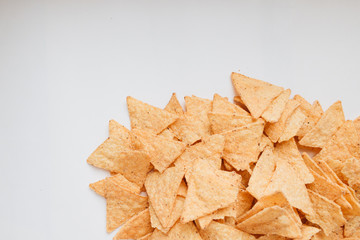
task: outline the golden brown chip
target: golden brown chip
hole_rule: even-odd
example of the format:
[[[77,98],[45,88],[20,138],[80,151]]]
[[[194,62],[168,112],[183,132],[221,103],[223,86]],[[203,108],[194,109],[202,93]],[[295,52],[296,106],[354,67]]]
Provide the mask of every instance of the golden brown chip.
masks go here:
[[[247,240],[253,240],[257,239],[253,236],[245,232],[243,232],[231,226],[213,221],[212,221],[208,227],[200,232],[201,236],[202,236],[203,240],[228,240],[232,239]]]
[[[167,227],[169,223],[171,215],[175,202],[177,194],[179,187],[184,175],[184,173],[182,169],[175,167],[170,167],[162,173],[155,171],[152,172],[147,176],[145,184],[146,191],[149,197],[149,201],[151,202],[151,206],[153,207],[158,218],[162,226]]]
[[[136,215],[135,215],[125,223],[114,237],[113,240],[128,239],[136,239],[144,236],[152,232],[153,228],[151,227],[149,210],[148,208],[140,212]]]
[[[123,147],[126,149],[126,148],[130,149],[132,148],[132,144],[130,136],[130,131],[125,127],[120,124],[114,120],[110,120],[109,123],[109,138],[114,139],[115,139],[121,142]]]
[[[186,114],[182,116],[174,123],[169,127],[176,137],[176,138],[189,145],[191,145],[196,142],[200,140],[202,135],[204,135],[203,130],[203,126],[202,122],[198,120],[196,115]]]
[[[285,237],[294,238],[301,237],[301,232],[300,228],[297,223],[293,220],[288,211],[278,206],[272,206],[265,209],[248,218],[242,222],[237,225],[237,228],[245,232],[253,234],[273,234]]]
[[[286,104],[289,100],[290,95],[292,90],[288,89],[284,91],[279,95],[279,96],[275,98],[264,112],[263,111],[262,118],[264,119],[268,122],[273,123],[277,122],[280,119],[281,115],[285,108]]]
[[[186,96],[185,98],[186,110],[189,115],[193,115],[195,117],[197,124],[196,133],[202,137],[203,138],[211,134],[211,129],[207,114],[211,111],[212,107],[212,101],[208,99],[205,99],[194,96],[188,97],[190,96]]]
[[[255,122],[251,116],[236,115],[219,113],[215,112],[209,112],[208,115],[209,120],[211,125],[211,129],[213,134],[223,133],[223,132],[232,130],[236,128],[239,128],[251,123]]]
[[[225,137],[225,143],[223,155],[223,158],[237,170],[247,170],[251,172],[249,163],[256,162],[260,153],[260,149],[259,147],[264,127],[264,121],[260,119],[253,123],[249,124],[243,127],[239,128],[223,133]]]
[[[171,113],[167,111],[150,105],[140,101],[134,98],[129,96],[127,99],[128,110],[132,129],[138,128],[150,130],[158,134],[178,119],[178,115]]]
[[[343,216],[340,206],[328,199],[310,190],[309,191],[309,195],[312,202],[315,207],[314,208],[313,214],[306,214],[306,218],[311,222],[319,225],[324,232],[327,236],[333,231],[339,227],[345,225],[346,221]]]
[[[347,237],[354,237],[360,238],[360,216],[356,216],[354,217],[353,217],[345,224],[344,229],[344,236]]]
[[[292,138],[296,136],[296,134],[299,130],[303,124],[306,118],[306,117],[299,108],[296,108],[286,121],[285,126],[283,132],[280,137],[278,141],[280,142],[287,141]]]
[[[221,97],[220,95],[216,94],[214,94],[213,101],[212,112],[217,113],[224,114],[239,115],[246,116],[250,116],[250,114],[242,108],[234,104],[229,102],[227,98]]]
[[[142,211],[148,207],[148,198],[146,197],[135,194],[118,187],[117,185],[112,182],[108,181],[105,186],[106,188],[106,195],[105,195],[107,203],[107,231],[111,232],[121,225],[123,223],[138,213]]]
[[[241,180],[241,176],[233,172],[228,172],[216,169],[205,159],[198,159],[186,178],[188,185],[187,197],[185,201],[184,210],[182,214],[181,221],[185,223],[206,215],[211,213],[221,208],[224,208],[235,202],[240,188]]]
[[[240,96],[242,100],[250,111],[251,115],[256,118],[259,118],[261,115],[267,108],[276,97],[280,95],[283,90],[283,88],[252,78],[247,77],[241,74],[233,72],[231,76],[234,87],[236,91]]]
[[[325,144],[329,141],[331,137],[345,121],[344,115],[341,102],[337,101],[325,111],[321,118],[313,128],[309,131],[306,134],[300,141],[299,144],[305,146],[317,148],[321,148],[325,146]]]
[[[104,197],[105,197],[106,191],[105,186],[107,181],[110,181],[117,185],[118,187],[136,194],[139,194],[140,192],[140,187],[137,185],[127,180],[124,176],[120,174],[117,174],[115,175],[96,182],[89,185],[89,187],[93,190],[98,194]]]
[[[254,199],[251,194],[250,195],[247,191],[240,189],[239,193],[238,194],[237,199],[235,202],[235,206],[236,214],[235,218],[237,219],[245,213],[251,209]]]
[[[193,222],[191,222],[184,224],[183,224],[179,222],[174,225],[174,226],[168,233],[167,235],[156,229],[155,230],[152,235],[151,234],[150,240],[197,240],[202,240],[202,239]]]
[[[316,234],[320,231],[320,229],[315,227],[304,225],[302,225],[301,228],[302,237],[298,238],[294,238],[294,240],[309,240]]]
[[[183,115],[184,113],[183,109],[176,96],[176,93],[173,93],[168,103],[164,109],[165,110],[171,113],[179,115]]]

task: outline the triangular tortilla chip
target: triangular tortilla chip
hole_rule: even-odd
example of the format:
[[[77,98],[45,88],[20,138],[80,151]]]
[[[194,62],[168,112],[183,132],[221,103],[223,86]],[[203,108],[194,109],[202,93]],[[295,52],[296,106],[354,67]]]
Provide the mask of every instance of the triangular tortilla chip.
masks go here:
[[[190,169],[195,161],[200,158],[208,160],[212,165],[218,169],[220,169],[221,165],[221,156],[223,152],[225,140],[224,136],[219,134],[215,134],[217,135],[212,135],[206,138],[201,142],[189,147],[183,153],[183,154],[178,157],[174,164],[178,167],[182,168],[186,171]]]
[[[186,178],[188,185],[188,189],[187,196],[185,201],[184,210],[182,214],[181,221],[185,223],[206,215],[211,213],[218,209],[226,207],[235,202],[240,188],[241,180],[241,176],[240,176],[234,172],[228,172],[216,169],[205,159],[198,159]]]
[[[183,109],[176,96],[176,93],[173,93],[168,103],[164,109],[165,110],[174,114],[181,115],[185,114],[184,113]]]
[[[275,98],[283,91],[283,88],[271,84],[263,81],[252,78],[247,77],[241,74],[233,72],[231,76],[234,87],[236,91],[240,96],[242,100],[250,111],[251,115],[255,118],[259,118],[261,115]]]
[[[264,126],[264,121],[260,119],[253,123],[249,124],[243,127],[239,128],[223,133],[225,137],[225,143],[223,155],[223,158],[229,163],[237,170],[250,170],[249,163],[256,162],[260,152],[259,146],[263,132]]]
[[[225,114],[237,115],[246,116],[250,116],[250,114],[242,108],[228,101],[228,99],[217,94],[214,94],[213,101],[212,112],[216,113]]]
[[[264,134],[263,134],[261,138],[260,145],[260,150],[262,153],[267,146],[269,146],[272,150],[274,147],[274,145],[272,141]]]
[[[256,239],[259,240],[285,240],[289,239],[281,236],[275,235],[266,235],[262,236]]]
[[[293,239],[296,240],[308,240],[312,239],[312,235],[313,236],[319,232],[321,230],[318,228],[306,225],[302,225],[301,228],[302,237]]]
[[[309,191],[309,195],[312,202],[315,207],[313,214],[306,214],[306,218],[311,222],[319,225],[326,235],[328,235],[334,230],[338,227],[342,226],[347,222],[344,218],[339,205],[328,199],[310,190]]]
[[[147,177],[145,184],[146,191],[149,197],[149,199],[162,226],[167,227],[176,198],[178,190],[184,174],[183,170],[179,168],[174,167],[170,167],[162,173],[162,174],[156,171],[151,172]]]
[[[174,226],[168,233],[167,235],[156,229],[155,230],[150,238],[150,240],[185,240],[189,239],[194,240],[202,240],[202,239],[193,222],[191,222],[184,224],[183,224],[179,222],[174,225]]]
[[[150,239],[152,235],[152,233],[150,233],[146,235],[137,239],[138,240],[150,240]]]
[[[273,152],[268,146],[263,152],[260,157],[256,164],[252,174],[250,178],[248,186],[247,191],[251,194],[257,199],[259,199],[263,196],[266,189],[269,184],[272,177],[274,173],[276,164],[275,163],[275,158]]]
[[[130,135],[130,131],[125,127],[120,124],[114,120],[110,120],[109,123],[109,138],[119,140],[122,144],[125,149],[127,148],[130,149],[132,148],[132,144]]]
[[[154,135],[150,132],[148,132],[139,129],[135,129],[131,132],[137,137],[141,139],[139,139],[145,146],[145,148],[148,152],[150,157],[150,161],[156,170],[162,172],[174,162],[176,158],[182,154],[185,149],[186,145],[180,141],[167,139],[160,136]]]
[[[331,137],[345,121],[344,115],[341,102],[337,101],[331,106],[326,111],[321,118],[313,128],[300,140],[299,144],[305,146],[317,148],[321,148],[325,146],[328,140],[329,141]]]
[[[345,224],[344,229],[344,236],[347,237],[360,238],[360,216],[357,216],[353,217]]]
[[[253,236],[245,232],[243,232],[231,226],[213,221],[212,221],[208,227],[200,232],[201,235],[204,240],[228,240],[232,239],[247,240],[253,240],[257,239]]]
[[[296,108],[286,121],[285,126],[283,132],[280,137],[278,141],[280,142],[287,141],[292,138],[296,136],[296,134],[299,130],[303,124],[306,118],[306,117],[299,108]]]
[[[114,237],[113,240],[128,239],[136,239],[144,236],[152,232],[153,228],[151,227],[149,210],[148,208],[134,216],[125,223]]]
[[[242,222],[237,225],[237,228],[245,232],[253,234],[274,234],[286,237],[292,238],[296,238],[301,237],[301,232],[300,228],[292,218],[288,211],[278,206],[273,206],[264,209]]]
[[[233,203],[227,207],[220,209],[219,209],[212,213],[199,218],[196,221],[196,225],[201,229],[205,229],[212,221],[213,220],[224,220],[226,216],[227,217],[234,217],[236,216],[235,203],[236,202]]]
[[[250,210],[254,201],[254,199],[252,195],[248,192],[244,190],[240,189],[239,193],[238,194],[237,199],[235,203],[236,216],[235,218],[237,219],[245,213]]]
[[[275,98],[264,112],[263,111],[262,118],[264,119],[268,122],[273,123],[277,122],[280,119],[281,115],[285,108],[286,104],[289,100],[290,95],[292,90],[288,89],[284,91],[279,95],[279,96]]]
[[[358,198],[360,198],[360,160],[355,158],[351,158],[346,161],[342,170],[343,171],[341,171],[344,177],[347,181],[350,187],[354,189]]]
[[[187,113],[182,116],[174,123],[169,127],[176,137],[177,138],[183,142],[189,145],[191,145],[196,142],[200,140],[203,134],[202,130],[203,126],[202,122],[198,120],[196,115],[192,115]]]
[[[138,195],[122,189],[112,182],[108,181],[105,186],[106,188],[106,195],[105,195],[107,203],[107,231],[111,232],[133,216],[140,212],[148,207],[148,198],[143,196]]]
[[[105,197],[106,191],[105,186],[107,181],[110,181],[117,185],[119,187],[125,190],[129,191],[133,193],[138,194],[140,193],[140,187],[137,185],[127,180],[124,176],[120,174],[117,174],[115,175],[96,182],[89,185],[89,187],[93,190],[98,194],[104,197]]]
[[[211,125],[211,129],[213,134],[216,134],[242,127],[248,124],[255,122],[253,118],[250,116],[236,115],[219,113],[215,112],[209,112],[208,115],[209,120]]]
[[[138,128],[150,130],[156,133],[156,134],[162,131],[178,119],[178,116],[165,110],[152,106],[129,96],[127,99],[128,110],[132,129]]]
[[[250,112],[244,103],[241,99],[240,96],[234,96],[233,101],[234,101],[234,105],[235,104],[243,109],[249,113]]]
[[[286,161],[291,165],[300,179],[306,184],[308,184],[314,181],[314,178],[305,164],[301,155],[294,139],[292,138],[293,139],[280,143],[277,144],[274,151],[277,156],[278,157],[285,160]]]
[[[325,173],[317,164],[308,154],[304,152],[302,155],[304,162],[308,168],[308,169],[313,171],[317,173],[319,175],[324,178],[328,178],[327,177]]]
[[[280,119],[275,123],[270,123],[265,126],[265,130],[264,130],[266,134],[272,142],[276,143],[280,138],[284,131],[286,127],[287,121],[289,118],[298,107],[299,103],[292,99],[290,99],[286,104],[285,108],[281,115]]]
[[[180,183],[180,184],[177,195],[180,196],[184,197],[185,198],[187,194],[187,186],[184,180]]]
[[[359,239],[345,238],[343,236],[343,228],[341,227],[337,227],[336,230],[333,231],[327,235],[322,231],[319,232],[312,237],[311,240],[338,240],[342,239],[351,240],[357,240]]]
[[[159,132],[158,136],[163,137],[163,138],[171,141],[174,140],[178,140],[174,133],[168,128],[164,129],[160,134]]]

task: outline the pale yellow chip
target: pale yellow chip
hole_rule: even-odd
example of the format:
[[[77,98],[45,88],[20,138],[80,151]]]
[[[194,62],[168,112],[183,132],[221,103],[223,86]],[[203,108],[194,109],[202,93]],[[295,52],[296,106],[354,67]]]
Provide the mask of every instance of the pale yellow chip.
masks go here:
[[[275,123],[270,123],[265,126],[265,130],[264,131],[271,141],[275,143],[279,140],[282,135],[283,134],[286,127],[287,121],[294,111],[298,108],[299,104],[298,102],[292,99],[290,99],[286,104],[285,108],[281,115],[280,119]]]
[[[212,112],[217,113],[224,114],[239,115],[246,116],[250,116],[250,114],[242,108],[228,101],[228,99],[220,96],[221,95],[215,94],[214,93],[213,101]]]
[[[184,210],[182,214],[181,221],[185,223],[206,215],[211,213],[221,208],[224,208],[235,202],[240,188],[241,180],[241,176],[233,172],[228,172],[217,169],[204,159],[198,159],[189,173],[186,179],[188,184],[187,196],[185,201]]]
[[[309,195],[312,202],[315,207],[314,208],[313,214],[306,214],[306,218],[311,222],[319,225],[326,235],[329,235],[333,231],[339,227],[345,225],[346,221],[343,216],[340,206],[328,199],[310,190],[309,191]]]
[[[231,226],[213,221],[212,221],[207,228],[201,231],[200,233],[202,237],[203,240],[227,240],[234,239],[243,240],[253,240],[257,239],[253,236],[245,232],[239,230]]]
[[[249,181],[247,189],[248,192],[257,199],[260,199],[264,194],[266,189],[270,182],[275,170],[276,165],[275,162],[275,158],[273,152],[271,148],[267,147],[263,152],[260,157],[256,164],[252,174]]]
[[[294,238],[302,237],[300,228],[297,223],[293,220],[288,211],[278,206],[273,206],[264,209],[252,216],[241,222],[236,227],[245,232],[253,234],[273,234],[285,237]]]
[[[285,108],[286,104],[289,100],[290,95],[292,90],[288,89],[284,91],[279,95],[279,96],[275,98],[264,112],[263,111],[262,118],[264,119],[268,122],[273,123],[277,122],[280,118]]]
[[[353,217],[345,224],[344,229],[344,236],[347,237],[360,238],[360,216],[357,216]]]
[[[153,228],[151,227],[149,209],[147,208],[130,219],[123,225],[115,236],[114,236],[113,240],[128,239],[137,239],[142,237],[152,232]]]
[[[309,147],[320,148],[324,147],[331,137],[338,129],[338,128],[342,126],[345,121],[344,115],[341,102],[337,101],[325,111],[321,118],[317,123],[311,130],[307,132],[305,136],[300,140],[299,144]]]
[[[105,186],[106,188],[106,195],[105,195],[107,203],[106,211],[107,213],[107,222],[106,226],[108,232],[112,232],[114,230],[126,221],[138,213],[142,211],[148,207],[148,198],[146,197],[135,194],[118,187],[117,185],[112,182],[108,181]]]
[[[273,149],[274,148],[274,144],[264,133],[261,138],[260,144],[259,148],[260,146],[260,150],[262,153],[267,146]]]
[[[280,137],[278,141],[280,142],[287,141],[292,138],[296,136],[297,133],[305,121],[306,117],[299,108],[296,108],[286,121],[285,126],[283,132]]]
[[[241,74],[233,72],[231,76],[234,87],[236,91],[240,96],[242,100],[250,111],[251,115],[256,118],[259,118],[261,115],[267,108],[276,97],[279,96],[284,89],[281,87],[276,86],[266,82],[252,78],[247,77]]]
[[[196,133],[202,137],[203,138],[211,134],[211,129],[207,114],[212,110],[212,102],[211,100],[198,97],[194,96],[188,97],[190,96],[187,96],[183,99],[185,99],[186,111],[187,114],[195,116],[194,117],[194,121],[198,122],[197,123]]]
[[[167,111],[150,105],[129,96],[127,99],[128,110],[132,129],[138,128],[150,130],[158,134],[179,118],[178,115],[171,113]]]
[[[182,169],[175,167],[170,167],[162,173],[155,171],[152,172],[147,176],[145,184],[146,191],[149,197],[149,201],[151,202],[151,206],[153,207],[158,218],[162,226],[167,227],[169,223],[171,215],[176,199],[177,194],[179,187],[184,175],[184,171]]]
[[[248,124],[255,122],[255,121],[251,116],[237,115],[228,114],[213,112],[209,112],[208,115],[209,120],[211,125],[211,129],[213,134],[224,133],[222,132],[228,131],[245,126]]]
[[[167,168],[174,162],[176,158],[180,156],[183,152],[185,150],[186,144],[176,140],[171,140],[164,138],[160,136],[154,135],[150,132],[139,129],[134,129],[132,132],[144,146],[144,150],[148,151],[150,157],[150,161],[156,170],[163,172]]]
[[[121,142],[123,148],[127,148],[130,149],[133,147],[132,144],[130,135],[130,131],[125,127],[120,124],[114,120],[110,120],[109,123],[109,138],[114,139],[115,139]]]
[[[293,168],[298,176],[300,180],[306,184],[312,183],[314,180],[314,178],[307,167],[301,155],[294,139],[292,138],[293,139],[280,143],[277,144],[274,151],[277,157],[283,159],[283,160],[288,162]]]
[[[198,120],[196,115],[192,115],[187,113],[182,116],[174,123],[169,127],[176,137],[176,138],[189,145],[191,145],[196,142],[200,140],[202,135],[204,135],[203,130],[203,126],[202,122]]]
[[[239,128],[223,133],[225,137],[225,144],[223,154],[223,158],[237,170],[246,170],[251,171],[250,167],[250,163],[256,162],[260,153],[260,149],[259,147],[264,127],[264,121],[260,119],[253,123],[249,124],[243,127]]]
[[[193,222],[191,222],[184,224],[177,222],[174,226],[168,233],[167,235],[156,229],[155,230],[152,235],[151,234],[150,240],[203,240]]]
[[[354,189],[358,198],[360,199],[360,160],[355,158],[351,158],[346,161],[342,170],[343,171],[341,171],[344,177],[347,181],[350,187]]]
[[[195,161],[200,158],[206,159],[216,168],[220,169],[221,165],[221,157],[223,152],[225,141],[225,137],[219,134],[215,134],[217,135],[212,135],[206,138],[201,142],[191,146],[184,151],[183,154],[178,157],[174,164],[178,167],[182,168],[186,171],[190,169]]]
[[[309,240],[316,234],[320,231],[320,229],[315,227],[309,226],[304,224],[304,225],[301,226],[301,229],[302,237],[298,238],[294,238],[294,240]]]
[[[174,114],[181,115],[185,114],[184,113],[183,109],[181,105],[176,96],[176,93],[173,93],[168,103],[164,109],[165,110]]]
[[[105,197],[106,191],[105,186],[107,181],[110,181],[117,185],[118,187],[136,194],[139,194],[140,192],[140,187],[137,185],[127,180],[124,176],[120,174],[117,174],[115,175],[96,182],[89,185],[89,187],[93,190],[98,194],[104,197]]]

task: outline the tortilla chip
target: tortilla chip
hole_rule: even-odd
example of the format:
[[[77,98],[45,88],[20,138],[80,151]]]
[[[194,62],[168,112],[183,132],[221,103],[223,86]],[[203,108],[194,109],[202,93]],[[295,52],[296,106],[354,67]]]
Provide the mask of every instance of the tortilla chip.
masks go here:
[[[344,229],[344,236],[347,237],[356,237],[360,238],[360,216],[356,216],[352,218],[345,224]]]
[[[212,110],[212,101],[208,99],[205,99],[194,96],[188,97],[190,96],[186,96],[185,99],[186,109],[188,114],[191,115],[195,116],[199,126],[194,130],[197,130],[197,134],[201,136],[203,138],[211,134],[210,122],[209,122],[207,114]]]
[[[259,147],[264,127],[264,121],[260,119],[253,123],[249,124],[243,127],[239,128],[223,133],[225,137],[225,144],[223,154],[223,158],[237,170],[246,170],[251,171],[249,164],[257,161],[260,151]]]
[[[208,227],[200,232],[201,235],[204,240],[227,240],[231,239],[248,240],[253,240],[257,239],[253,236],[247,233],[241,231],[231,226],[213,221],[212,221]]]
[[[350,187],[354,189],[356,193],[358,198],[359,198],[360,190],[360,160],[355,158],[351,158],[346,161],[343,168],[341,172],[347,181]]]
[[[306,214],[306,218],[311,222],[319,225],[324,232],[327,236],[333,231],[339,227],[345,225],[346,221],[343,216],[340,206],[328,199],[310,190],[309,191],[309,195],[312,202],[315,207],[313,213],[314,214]]]
[[[171,131],[173,132],[176,137],[176,138],[189,145],[191,145],[196,142],[200,140],[202,135],[204,135],[203,130],[203,126],[202,122],[198,120],[196,114],[195,116],[190,114],[184,114],[184,115],[180,117],[177,121],[170,126]]]
[[[320,230],[320,229],[315,227],[304,225],[301,226],[301,231],[302,237],[298,238],[294,238],[294,240],[308,240],[312,239],[312,235],[313,236],[319,232]]]
[[[241,216],[251,209],[254,199],[252,195],[246,191],[241,189],[240,190],[238,194],[237,199],[235,202],[235,206],[236,216],[235,215],[236,220],[240,218],[240,216]]]
[[[285,142],[279,143],[277,145],[274,152],[275,152],[276,156],[288,162],[293,168],[298,176],[305,184],[312,183],[314,180],[314,178],[307,167],[301,155],[294,139],[292,137],[292,139]]]
[[[150,240],[185,240],[189,239],[194,240],[202,240],[202,239],[193,222],[191,222],[184,224],[183,224],[179,222],[174,225],[174,226],[168,233],[167,235],[156,229],[155,230],[150,238]]]
[[[268,146],[272,149],[274,148],[274,144],[273,143],[267,136],[263,134],[261,138],[260,145],[260,152],[263,152],[266,147]]]
[[[185,201],[184,210],[182,214],[181,221],[185,223],[206,215],[211,213],[221,208],[224,208],[235,202],[238,194],[241,182],[241,177],[234,172],[228,172],[216,169],[205,159],[198,159],[194,165],[186,179],[188,184],[188,189],[187,196]]]
[[[178,167],[183,168],[186,172],[190,169],[195,161],[200,158],[206,159],[218,169],[220,169],[221,165],[221,156],[223,152],[225,141],[224,136],[218,134],[216,135],[212,135],[206,138],[201,142],[189,147],[183,153],[183,154],[178,157],[174,163]]]
[[[177,195],[179,196],[186,197],[187,193],[187,186],[184,180],[180,183],[180,184]]]
[[[249,113],[250,112],[246,106],[241,99],[240,96],[234,96],[233,101],[234,101],[234,105],[235,104],[243,109]]]
[[[152,133],[144,131],[145,130],[136,129],[132,131],[136,139],[136,137],[145,145],[144,150],[148,151],[150,157],[150,161],[156,170],[162,172],[174,162],[176,158],[182,154],[185,149],[186,145],[180,141],[174,140],[169,140],[160,136],[153,135]]]
[[[224,160],[223,161],[223,165],[224,169],[223,170],[231,171],[235,171],[235,168],[234,168],[228,163]]]
[[[322,177],[327,178],[326,174],[325,173],[317,164],[307,153],[303,153],[302,156],[304,162],[308,168],[308,169],[313,171],[314,172],[315,172]]]
[[[146,197],[135,194],[118,187],[114,182],[107,181],[105,186],[106,188],[106,195],[105,195],[107,203],[107,231],[111,232],[114,230],[126,221],[138,213],[142,211],[148,207],[148,198]]]
[[[120,174],[117,174],[115,175],[96,182],[89,185],[89,187],[93,190],[98,194],[104,197],[105,197],[106,191],[105,186],[107,181],[111,181],[112,182],[120,188],[131,192],[135,194],[139,194],[140,192],[140,187],[137,185],[127,180],[124,176]]]
[[[168,103],[164,109],[165,110],[171,113],[175,114],[180,115],[180,116],[184,114],[184,113],[183,109],[176,96],[176,93],[173,93]]]
[[[311,240],[335,240],[346,239],[344,238],[343,237],[343,231],[342,227],[337,227],[336,230],[332,231],[330,234],[326,235],[323,230],[314,235]],[[349,239],[345,238],[348,240],[351,240]]]
[[[286,103],[285,108],[281,115],[280,119],[275,123],[268,123],[265,127],[265,132],[266,134],[272,142],[276,143],[280,138],[284,132],[285,129],[287,125],[287,121],[296,109],[298,108],[299,104],[298,102],[292,99],[291,99]]]
[[[162,173],[162,174],[156,171],[150,172],[146,179],[145,186],[151,205],[154,209],[157,216],[162,226],[167,227],[169,223],[171,215],[174,205],[179,187],[184,175],[184,173],[182,169],[174,167],[170,167]]]
[[[138,240],[150,240],[150,238],[152,234],[153,233],[150,233],[146,235],[137,239]]]
[[[168,128],[165,129],[160,133],[157,135],[159,136],[170,141],[174,140],[178,140],[174,133]]]
[[[122,147],[124,147],[124,149],[130,149],[132,148],[132,144],[130,135],[130,131],[125,127],[120,124],[114,120],[110,120],[109,123],[109,138],[114,139],[115,139],[121,142]]]
[[[284,237],[295,238],[301,237],[301,232],[300,228],[292,218],[288,211],[278,206],[272,206],[265,209],[259,212],[242,222],[237,225],[237,228],[245,232],[253,234],[272,234],[279,235]]]
[[[263,81],[247,77],[241,74],[232,72],[231,78],[236,91],[240,96],[242,100],[250,111],[251,115],[255,118],[259,118],[261,115],[267,108],[276,97],[279,96],[284,89],[282,88]]]
[[[297,133],[303,124],[306,118],[306,117],[299,108],[296,108],[286,121],[285,126],[283,132],[280,137],[278,141],[280,142],[287,141],[292,138],[295,137]]]
[[[222,132],[233,130],[237,128],[243,127],[248,124],[255,122],[251,116],[236,115],[219,113],[213,112],[209,112],[208,115],[209,120],[211,125],[211,129],[213,134],[224,133]]]
[[[242,108],[234,104],[229,102],[228,99],[217,94],[214,94],[213,101],[212,112],[222,114],[227,114],[245,116],[250,116],[250,114]]]
[[[344,115],[341,102],[337,101],[331,106],[326,111],[321,118],[313,128],[300,140],[299,144],[305,146],[317,148],[321,148],[325,146],[328,140],[329,141],[331,137],[345,121]]]
[[[149,209],[146,209],[134,216],[125,223],[114,237],[113,240],[128,239],[136,239],[144,236],[152,232],[153,228],[151,227]]]
[[[278,122],[285,108],[286,104],[289,100],[290,95],[292,90],[288,89],[284,91],[279,95],[279,96],[275,98],[264,112],[263,111],[262,118],[264,119],[268,122],[273,123]]]
[[[275,235],[263,235],[265,236],[261,236],[260,238],[257,238],[257,240],[287,240],[287,238],[281,236]]]
[[[314,177],[314,182],[310,184],[307,185],[307,188],[325,197],[330,200],[335,200],[339,198],[343,195],[345,194],[340,186],[321,176],[312,170],[311,170]]]
[[[127,99],[128,110],[132,129],[138,128],[150,130],[158,134],[179,118],[176,114],[171,113],[167,111],[150,105],[140,101],[134,98],[129,96]]]
[[[266,189],[270,182],[275,170],[275,160],[273,152],[268,146],[263,152],[260,157],[256,165],[250,178],[249,183],[247,189],[248,192],[257,199],[259,199],[263,196]]]
[[[360,135],[360,117],[357,118],[353,121],[359,135]]]
[[[212,213],[199,218],[196,221],[196,225],[201,229],[205,229],[212,221],[213,220],[225,220],[225,217],[236,217],[235,202],[230,205],[230,206],[220,209],[219,209]]]

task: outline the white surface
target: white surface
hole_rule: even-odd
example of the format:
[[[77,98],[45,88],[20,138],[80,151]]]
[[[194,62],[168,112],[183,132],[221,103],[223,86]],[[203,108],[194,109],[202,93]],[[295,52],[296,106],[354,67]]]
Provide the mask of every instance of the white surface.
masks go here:
[[[107,136],[107,121],[113,118],[129,127],[125,98],[130,95],[160,107],[165,106],[172,92],[177,92],[179,97],[193,94],[210,99],[215,92],[232,98],[233,92],[229,76],[233,70],[289,88],[311,101],[318,99],[325,108],[338,99],[342,100],[347,118],[352,119],[360,114],[359,76],[360,54],[360,1],[215,1],[92,1],[32,1],[0,0],[0,104],[1,108],[0,129],[0,195],[0,230],[2,239],[50,239],[54,240],[71,239],[113,239],[105,230],[105,201],[88,189],[88,184],[104,177],[106,173],[86,164],[86,158]]]

